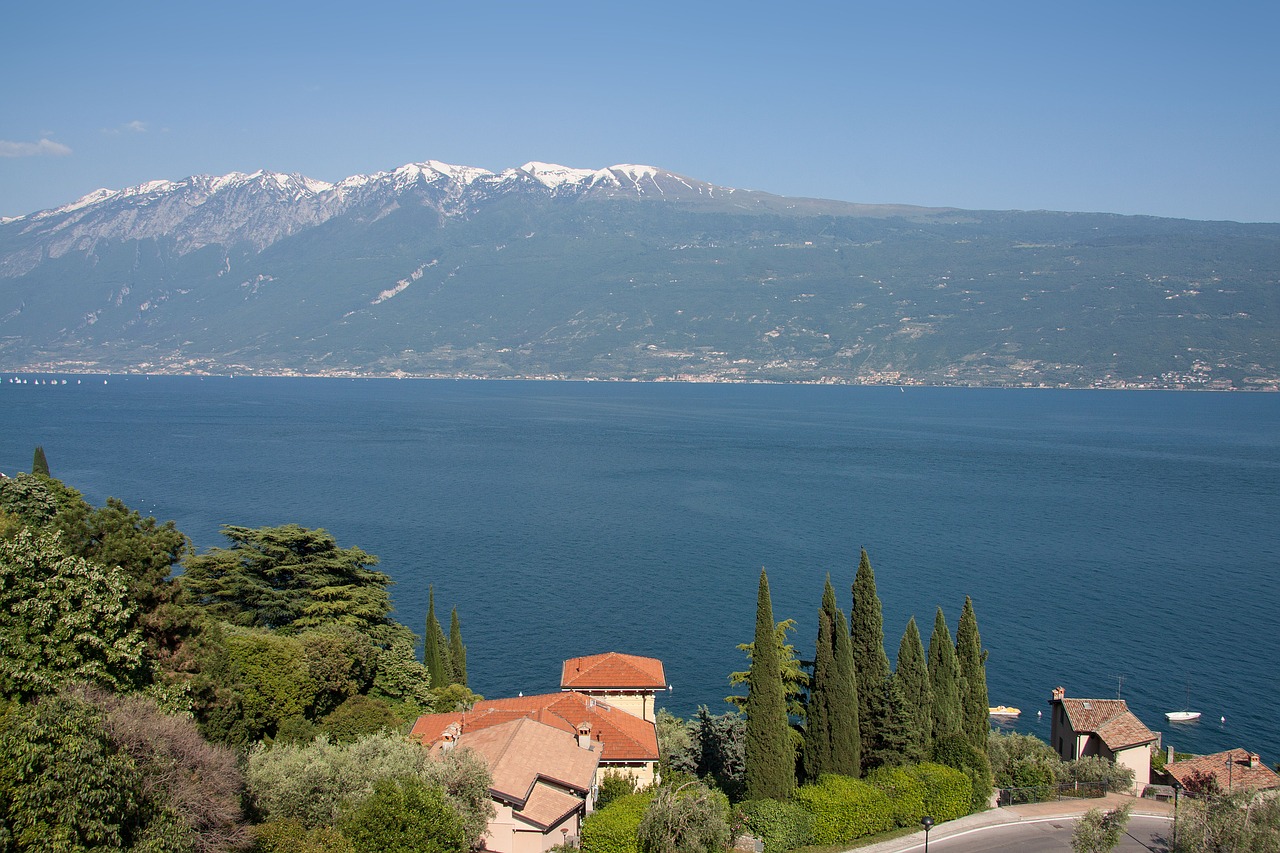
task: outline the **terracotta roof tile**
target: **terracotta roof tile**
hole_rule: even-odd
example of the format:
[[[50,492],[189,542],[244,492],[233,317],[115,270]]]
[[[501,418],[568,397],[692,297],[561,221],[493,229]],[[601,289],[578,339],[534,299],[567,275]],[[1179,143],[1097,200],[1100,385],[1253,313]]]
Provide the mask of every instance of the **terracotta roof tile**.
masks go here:
[[[480,701],[469,711],[465,713],[424,715],[417,720],[411,732],[411,737],[429,746],[439,740],[441,734],[450,723],[459,723],[464,734],[519,719],[528,718],[576,736],[579,723],[591,723],[591,738],[602,745],[601,760],[605,762],[652,762],[658,759],[656,729],[653,723],[616,708],[599,699],[575,692],[562,692],[542,695]]]
[[[563,663],[561,687],[565,689],[585,690],[625,689],[662,690],[667,686],[662,662],[658,659],[613,652],[589,656],[572,658]]]
[[[1061,702],[1072,728],[1077,732],[1092,732],[1097,734],[1112,752],[1128,747],[1156,741],[1157,737],[1129,710],[1124,700],[1062,698]]]
[[[517,718],[493,726],[463,731],[457,742],[457,748],[472,748],[486,759],[493,777],[491,791],[507,800],[523,804],[531,797],[535,784],[540,780],[548,780],[585,793],[590,787],[600,756],[599,752],[580,747],[574,736],[528,718]]]
[[[1197,772],[1211,774],[1224,791],[1257,790],[1268,790],[1280,788],[1280,775],[1259,760],[1255,766],[1250,767],[1250,752],[1244,749],[1234,749],[1223,752],[1195,757],[1167,764],[1164,770],[1184,788],[1188,779]]]

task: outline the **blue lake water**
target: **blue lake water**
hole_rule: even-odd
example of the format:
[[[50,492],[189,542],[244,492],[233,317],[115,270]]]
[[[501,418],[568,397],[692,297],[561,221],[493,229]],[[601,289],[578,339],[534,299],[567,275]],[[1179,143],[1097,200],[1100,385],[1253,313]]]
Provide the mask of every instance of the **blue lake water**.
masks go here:
[[[616,649],[663,659],[672,688],[662,703],[681,716],[704,704],[722,712],[728,673],[745,665],[736,644],[751,639],[758,572],[768,568],[776,618],[795,618],[801,656],[811,655],[823,578],[830,573],[846,612],[860,545],[867,548],[876,572],[891,660],[910,615],[928,641],[936,606],[943,606],[953,633],[966,593],[974,599],[988,662],[990,700],[1023,708],[1019,729],[1048,736],[1047,698],[1059,683],[1070,696],[1125,697],[1139,717],[1181,751],[1207,752],[1242,745],[1280,759],[1274,703],[1280,692],[1280,395],[722,385],[140,377],[66,377],[66,385],[0,384],[0,471],[29,470],[33,446],[43,444],[53,472],[99,505],[111,494],[160,519],[174,519],[200,551],[221,543],[219,525],[313,525],[381,557],[380,568],[395,578],[396,617],[421,633],[430,583],[440,616],[459,608],[473,688],[491,697],[555,690],[565,657]],[[1167,725],[1162,714],[1188,706],[1205,714],[1196,724]]]

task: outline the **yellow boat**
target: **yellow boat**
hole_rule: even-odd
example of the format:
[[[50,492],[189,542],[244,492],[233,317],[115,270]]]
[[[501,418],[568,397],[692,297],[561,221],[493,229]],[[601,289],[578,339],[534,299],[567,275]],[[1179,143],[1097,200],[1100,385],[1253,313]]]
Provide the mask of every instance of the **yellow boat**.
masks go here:
[[[1019,708],[1000,705],[1001,706],[989,707],[989,715],[993,717],[1018,717],[1021,712]]]

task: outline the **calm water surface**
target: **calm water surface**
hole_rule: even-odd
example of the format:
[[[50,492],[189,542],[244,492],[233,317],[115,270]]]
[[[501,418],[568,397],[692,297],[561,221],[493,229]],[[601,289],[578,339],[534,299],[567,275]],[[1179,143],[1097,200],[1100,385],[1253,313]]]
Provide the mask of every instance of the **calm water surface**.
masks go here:
[[[67,378],[68,385],[0,384],[0,471],[29,470],[33,445],[43,444],[54,472],[99,505],[110,495],[177,525],[203,550],[221,543],[220,524],[327,527],[340,542],[377,554],[393,579],[397,618],[421,632],[430,583],[443,619],[459,608],[474,690],[492,696],[555,690],[561,659],[616,649],[663,658],[673,690],[663,700],[675,714],[690,715],[699,703],[724,711],[728,673],[745,665],[736,644],[751,639],[758,572],[768,569],[776,618],[797,619],[796,648],[810,656],[823,579],[829,572],[847,611],[859,547],[866,546],[876,572],[891,659],[911,615],[927,640],[939,605],[954,632],[965,594],[974,598],[988,662],[991,703],[1021,706],[1020,730],[1049,735],[1037,715],[1058,683],[1072,696],[1123,696],[1146,723],[1184,752],[1246,746],[1280,760],[1274,699],[1280,692],[1280,544],[1280,395],[646,384],[273,379]],[[1197,724],[1169,726],[1162,714],[1188,705],[1205,715]]]

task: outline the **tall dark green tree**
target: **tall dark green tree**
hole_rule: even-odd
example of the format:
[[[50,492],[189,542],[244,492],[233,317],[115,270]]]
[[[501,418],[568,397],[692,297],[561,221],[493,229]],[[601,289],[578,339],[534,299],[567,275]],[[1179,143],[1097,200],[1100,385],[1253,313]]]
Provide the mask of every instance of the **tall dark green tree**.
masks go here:
[[[456,607],[452,609],[449,636],[449,650],[452,682],[464,686],[468,686],[468,679],[466,665],[466,648],[462,641],[459,617]]]
[[[877,731],[882,724],[884,713],[885,689],[890,670],[884,647],[882,605],[877,593],[874,573],[866,551],[862,548],[858,567],[852,588],[853,604],[850,615],[852,651],[857,682],[857,696],[859,704],[859,722],[863,757],[869,755],[874,748]]]
[[[441,626],[434,612],[434,590],[429,585],[429,605],[426,620],[424,639],[424,665],[429,673],[432,689],[446,686],[450,683],[451,669],[448,646]]]
[[[34,451],[33,458],[32,469],[31,473],[48,477],[52,477],[48,464],[45,453],[42,446],[36,446]]]
[[[819,625],[815,653],[812,683],[807,704],[803,767],[806,779],[815,780],[825,773],[835,773],[851,776],[859,776],[861,764],[861,744],[858,729],[856,686],[849,635],[844,615],[838,608],[834,591],[828,575],[818,616]]]
[[[795,789],[795,753],[791,742],[780,668],[767,574],[762,568],[759,584],[752,662],[748,677],[747,718],[745,745],[747,799],[787,799]]]
[[[228,525],[222,531],[234,543],[230,549],[217,548],[187,559],[183,582],[199,603],[211,609],[217,617],[240,626],[295,630],[343,626],[359,630],[386,645],[408,630],[390,620],[389,576],[372,568],[378,559],[356,547],[341,549],[328,531],[292,525],[254,529]]]
[[[911,716],[910,739],[906,751],[909,760],[915,762],[926,760],[932,753],[932,717],[933,695],[928,667],[922,642],[915,620],[911,617],[900,643],[897,659],[896,676]]]
[[[989,702],[985,672],[985,662],[987,654],[982,648],[976,617],[971,598],[966,597],[956,636],[956,651],[961,679],[961,699],[963,711],[963,733],[975,747],[985,750],[990,727],[989,716]]]
[[[963,710],[961,702],[961,680],[955,650],[943,612],[940,606],[937,611],[928,651],[929,674],[933,696],[933,739],[936,746],[940,739],[963,734]]]
[[[864,762],[868,768],[889,767],[920,761],[912,756],[911,751],[914,739],[914,718],[913,709],[904,694],[900,680],[891,674],[884,688],[885,701],[883,723],[877,734],[874,749]]]

